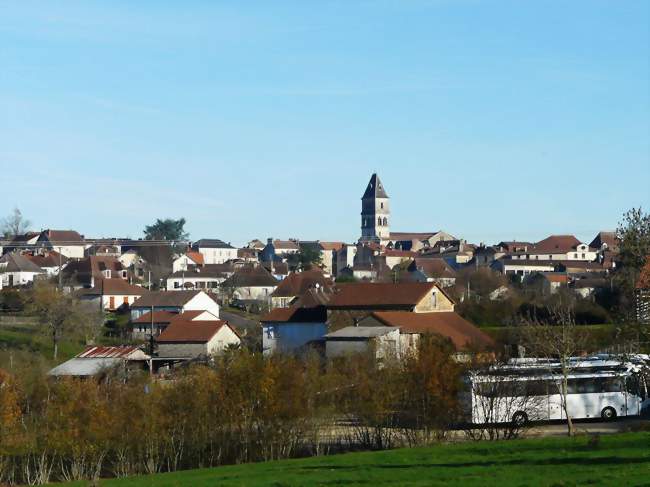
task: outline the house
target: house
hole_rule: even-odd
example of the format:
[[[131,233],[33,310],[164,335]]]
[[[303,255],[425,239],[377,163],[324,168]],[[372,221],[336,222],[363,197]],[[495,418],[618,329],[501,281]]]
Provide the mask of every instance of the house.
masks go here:
[[[231,262],[219,264],[208,264],[201,266],[194,266],[187,270],[180,270],[173,273],[166,279],[166,290],[173,290],[203,289],[216,292],[219,285],[235,272],[235,267]]]
[[[320,241],[319,243],[323,270],[330,275],[336,275],[337,263],[337,253],[341,251],[346,244],[342,242],[326,242]]]
[[[612,231],[600,231],[594,238],[589,245],[589,247],[596,250],[601,252],[607,250],[616,254],[619,252],[619,241],[617,237],[616,232]]]
[[[353,267],[356,254],[357,250],[357,245],[345,244],[336,252],[335,276],[338,277],[342,274],[344,269],[350,269]]]
[[[6,287],[23,286],[32,283],[37,277],[46,277],[46,272],[27,258],[16,251],[3,255],[0,259],[0,281],[2,281],[2,287]]]
[[[454,302],[437,283],[430,282],[378,283],[359,282],[353,283],[337,284],[327,304],[328,314],[328,323],[331,330],[353,325],[373,311],[395,311],[428,312],[454,311]]]
[[[312,269],[300,272],[292,272],[283,280],[278,285],[271,295],[271,308],[286,308],[295,300],[311,289],[330,289],[333,284],[332,280],[324,275],[320,269]]]
[[[149,291],[142,287],[130,284],[125,280],[118,278],[107,278],[95,280],[95,286],[89,289],[80,289],[77,294],[80,300],[95,302],[101,311],[116,311],[122,308],[127,308],[143,295]]]
[[[274,254],[279,257],[286,257],[292,254],[296,254],[300,252],[300,244],[297,239],[281,240],[274,240],[269,238],[265,247],[261,252],[266,255],[272,249]]]
[[[326,344],[326,357],[330,359],[342,356],[360,353],[372,353],[377,361],[394,358],[395,359],[400,359],[400,333],[399,328],[388,326],[348,326],[325,335],[324,337]]]
[[[135,346],[88,346],[85,350],[71,359],[59,365],[48,372],[48,376],[59,377],[74,377],[85,378],[105,375],[112,370],[119,370],[122,372],[130,373],[148,368],[151,357]]]
[[[197,252],[203,255],[204,264],[221,264],[230,260],[237,258],[237,248],[219,239],[202,239],[192,243],[192,249]]]
[[[187,321],[180,319],[175,319],[156,339],[158,350],[158,357],[165,358],[175,358],[188,359],[213,356],[222,353],[227,347],[240,345],[241,341],[237,334],[227,321],[220,320],[212,321]]]
[[[410,262],[418,256],[417,252],[403,250],[385,249],[381,254],[384,258],[385,264],[388,268],[392,269],[396,266],[402,264],[406,262]]]
[[[359,327],[366,326],[384,326],[395,327],[400,330],[400,357],[415,351],[422,336],[427,334],[436,335],[449,339],[459,353],[491,349],[495,346],[494,340],[475,326],[454,312],[440,312],[418,313],[399,311],[386,311],[384,312],[375,312],[359,322]]]
[[[257,266],[243,267],[237,270],[221,284],[221,288],[234,298],[242,300],[269,301],[271,295],[278,285],[278,281],[262,264]]]
[[[154,337],[159,335],[163,331],[175,320],[188,321],[217,321],[219,318],[208,311],[195,310],[193,311],[186,311],[182,313],[167,311],[160,311],[148,312],[131,322],[131,331],[133,339],[140,340],[144,340],[151,336],[152,330]]]
[[[254,263],[259,261],[259,255],[260,251],[254,248],[238,248],[237,251],[237,258],[245,262]]]
[[[2,254],[18,250],[19,251],[34,249],[37,241],[41,233],[35,232],[26,232],[25,234],[13,236],[10,241],[5,241],[2,250]]]
[[[25,258],[26,258],[39,267],[50,277],[58,275],[60,269],[64,269],[67,264],[69,259],[56,251],[45,251],[47,252],[36,254],[23,254]]]
[[[264,249],[265,245],[261,240],[257,239],[253,239],[247,243],[245,248],[256,250],[258,253],[262,251]]]
[[[278,260],[272,260],[270,261],[262,261],[261,266],[265,268],[273,277],[279,281],[283,280],[285,278],[289,275],[289,266],[287,262],[283,262]]]
[[[168,311],[178,313],[182,313],[188,311],[207,311],[218,318],[219,316],[219,306],[215,300],[203,291],[197,290],[190,291],[155,291],[145,294],[134,302],[131,306],[131,322],[136,320],[146,313],[158,311]]]
[[[63,270],[63,279],[74,288],[85,287],[93,288],[98,280],[116,278],[127,280],[128,273],[119,260],[114,257],[93,256],[89,256],[82,259],[70,261]]]
[[[177,257],[173,260],[172,265],[172,272],[186,271],[190,268],[204,265],[204,256],[201,252],[189,251]]]
[[[53,230],[49,229],[41,232],[36,242],[36,246],[46,248],[50,250],[55,250],[68,258],[79,259],[84,258],[86,246],[84,239],[79,233],[73,230]]]
[[[457,273],[444,259],[434,258],[417,258],[411,262],[407,269],[410,279],[419,282],[434,282],[443,288],[452,287],[456,284]]]
[[[586,299],[594,296],[599,290],[611,288],[611,280],[601,277],[583,277],[572,280],[571,287],[574,291],[577,294],[581,297]]]
[[[502,258],[506,255],[506,251],[502,247],[496,246],[486,246],[482,244],[475,249],[473,258],[476,265],[479,266],[489,266],[495,261]]]
[[[517,276],[521,281],[526,276],[532,273],[545,272],[553,272],[556,266],[556,262],[552,261],[528,260],[508,258],[510,257],[497,260],[494,261],[490,267],[494,270],[508,276]]]
[[[573,235],[552,235],[536,243],[531,247],[527,247],[525,251],[516,252],[512,254],[512,259],[531,260],[547,260],[551,261],[570,260],[594,261],[597,257],[597,252],[588,245],[581,242]]]
[[[417,252],[422,250],[431,249],[440,241],[451,241],[456,240],[456,237],[443,231],[436,231],[434,232],[391,232],[390,237],[387,243],[390,247],[397,249],[415,251]]]
[[[569,277],[566,273],[554,272],[542,272],[538,273],[528,274],[524,280],[526,286],[538,289],[543,295],[549,295],[557,293],[561,287],[567,287],[569,281]]]
[[[308,345],[321,341],[328,330],[326,304],[330,296],[323,287],[309,289],[294,303],[289,307],[281,307],[275,308],[261,317],[262,333],[262,343],[263,353],[268,354],[276,352],[294,352]]]

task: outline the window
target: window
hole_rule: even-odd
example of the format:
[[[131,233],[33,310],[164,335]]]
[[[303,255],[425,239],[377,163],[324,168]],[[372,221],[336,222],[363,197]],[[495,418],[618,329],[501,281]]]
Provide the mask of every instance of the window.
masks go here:
[[[389,225],[388,224],[387,218],[384,217],[383,221],[383,225],[385,226]]]
[[[580,254],[582,255],[582,259],[585,259],[585,253]]]
[[[378,225],[381,225],[382,224],[382,220],[380,216],[378,219]]]
[[[574,253],[574,258],[577,259],[578,258],[578,254],[576,253]],[[584,253],[583,256],[584,258]]]
[[[384,205],[383,201],[380,205],[381,209],[385,208],[384,207]]]

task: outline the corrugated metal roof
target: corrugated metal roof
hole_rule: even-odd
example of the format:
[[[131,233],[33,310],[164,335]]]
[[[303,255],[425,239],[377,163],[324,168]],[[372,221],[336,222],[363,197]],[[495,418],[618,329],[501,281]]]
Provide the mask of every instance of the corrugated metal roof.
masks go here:
[[[129,358],[133,355],[145,354],[136,346],[89,346],[74,358],[120,358],[124,359]]]

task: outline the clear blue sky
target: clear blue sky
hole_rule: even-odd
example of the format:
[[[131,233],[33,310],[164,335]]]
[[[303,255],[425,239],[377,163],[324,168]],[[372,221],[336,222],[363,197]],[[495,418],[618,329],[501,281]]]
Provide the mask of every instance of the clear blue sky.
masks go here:
[[[647,0],[523,1],[439,0],[244,2],[188,1],[36,2],[0,1],[0,212],[4,215],[17,205],[37,228],[73,228],[88,236],[140,236],[143,227],[158,217],[186,217],[192,238],[216,237],[237,243],[265,237],[354,241],[360,235],[360,199],[371,173],[377,170],[391,198],[393,231],[424,231],[442,229],[474,242],[508,239],[538,240],[552,233],[572,233],[589,240],[598,229],[613,229],[625,210],[640,205],[650,210],[650,4]]]

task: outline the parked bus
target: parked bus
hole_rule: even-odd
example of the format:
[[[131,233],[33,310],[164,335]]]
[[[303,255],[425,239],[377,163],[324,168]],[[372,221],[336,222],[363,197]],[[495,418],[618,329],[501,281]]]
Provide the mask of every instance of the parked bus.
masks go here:
[[[486,370],[471,372],[466,378],[467,389],[464,398],[467,413],[471,415],[471,422],[475,424],[502,423],[510,422],[521,424],[531,421],[566,420],[561,391],[563,376],[560,363],[542,359],[515,359],[507,364],[491,367]],[[650,375],[646,356],[629,357],[624,360],[602,355],[589,358],[571,358],[567,384],[567,401],[566,408],[571,419],[601,418],[605,420],[611,420],[617,417],[639,415],[650,406],[649,394]]]

